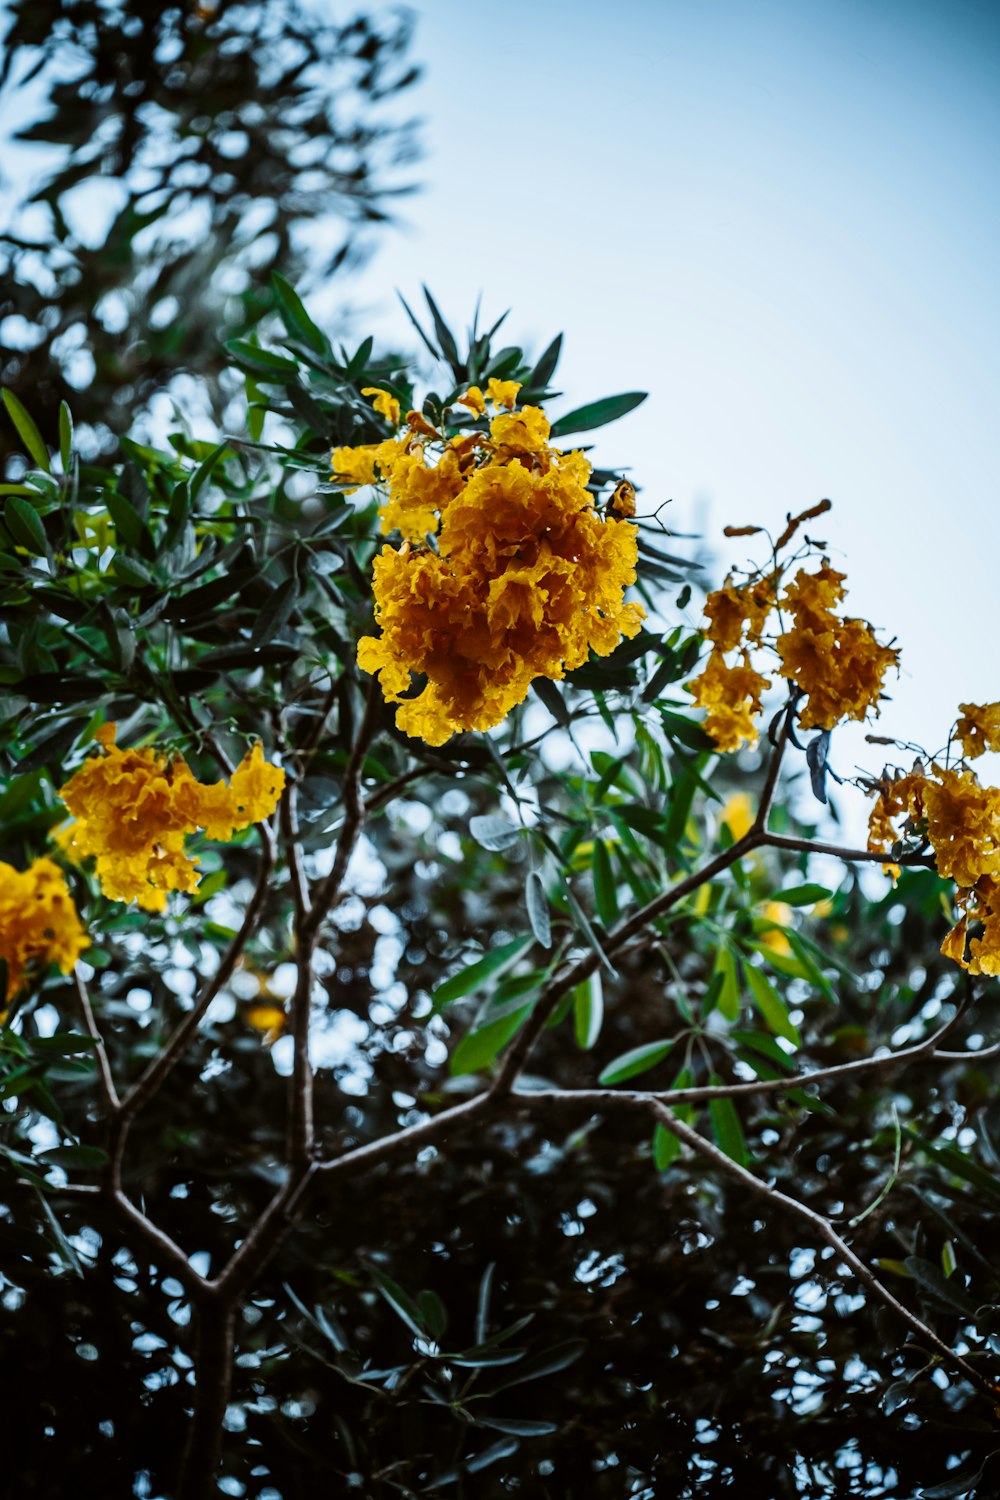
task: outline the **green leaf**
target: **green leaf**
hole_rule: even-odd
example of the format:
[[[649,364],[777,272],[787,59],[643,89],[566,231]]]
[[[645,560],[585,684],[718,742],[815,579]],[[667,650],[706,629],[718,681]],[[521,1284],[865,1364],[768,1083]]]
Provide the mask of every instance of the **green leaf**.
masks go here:
[[[745,1141],[738,1114],[731,1099],[723,1097],[710,1100],[709,1109],[713,1132],[720,1149],[730,1158],[742,1166],[747,1166],[749,1158]],[[717,1077],[713,1077],[710,1081],[712,1085],[719,1085],[722,1081]]]
[[[610,855],[603,839],[594,839],[591,867],[597,913],[605,928],[610,928],[617,921],[619,914],[616,884]]]
[[[72,1144],[59,1146],[40,1153],[37,1160],[47,1166],[58,1166],[72,1169],[95,1170],[105,1165],[108,1160],[107,1152],[98,1147]]]
[[[460,1041],[451,1058],[450,1069],[453,1076],[477,1072],[489,1065],[500,1051],[516,1034],[533,1009],[533,1003],[521,1007],[512,1013],[468,1034]]]
[[[276,273],[272,273],[271,282],[281,319],[288,333],[321,354],[325,352],[326,342],[322,333],[312,321],[296,291],[283,277]]]
[[[532,684],[532,690],[556,721],[564,728],[569,726],[571,719],[564,698],[555,683],[544,677],[539,677]]]
[[[714,973],[722,976],[722,983],[717,1002],[720,1012],[726,1020],[734,1021],[738,1018],[740,1009],[740,993],[735,958],[727,944],[722,943],[717,952]]]
[[[523,831],[521,827],[502,814],[474,816],[470,821],[470,832],[475,841],[488,850],[498,852],[513,846],[519,839]]]
[[[638,1046],[623,1053],[604,1069],[599,1076],[598,1083],[602,1086],[608,1086],[624,1081],[654,1068],[666,1057],[675,1045],[675,1039],[665,1039]]]
[[[112,568],[115,575],[122,583],[127,588],[139,591],[155,586],[156,581],[148,570],[138,559],[130,558],[118,553],[112,561]]]
[[[778,992],[762,970],[745,961],[743,967],[753,1001],[770,1030],[776,1035],[784,1038],[797,1047],[800,1043],[799,1032],[790,1020],[786,1006]]]
[[[556,368],[560,356],[563,336],[560,332],[553,340],[541,356],[531,372],[526,383],[528,388],[534,390],[541,390],[547,387]]]
[[[679,742],[686,747],[699,753],[710,753],[717,750],[717,746],[705,732],[701,725],[677,713],[661,708],[660,713],[664,730],[669,739]]]
[[[418,1336],[424,1336],[428,1331],[424,1317],[419,1306],[399,1285],[383,1272],[374,1266],[369,1266],[369,1271],[381,1295],[401,1320]]]
[[[11,496],[6,501],[4,509],[4,522],[15,543],[25,548],[33,554],[44,556],[48,551],[48,543],[44,528],[36,510],[30,502],[18,496]]]
[[[551,947],[552,938],[549,905],[542,876],[537,870],[531,870],[528,875],[526,883],[526,903],[529,920],[534,934],[541,946],[547,949]]]
[[[647,392],[630,392],[589,403],[566,414],[554,423],[551,430],[551,437],[558,438],[568,434],[591,430],[615,420],[633,410],[646,399]]]
[[[17,396],[10,390],[4,387],[2,394],[4,404],[27,451],[39,469],[48,474],[51,470],[49,454],[36,424]]]
[[[125,496],[114,490],[108,490],[104,497],[107,508],[115,527],[116,538],[118,545],[139,550],[147,557],[155,556],[155,544],[147,526],[134,507]]]
[[[577,1044],[583,1050],[590,1050],[598,1040],[602,1027],[604,1010],[602,981],[599,969],[573,989],[574,1026]]]
[[[68,474],[71,463],[74,431],[72,415],[69,407],[65,401],[61,401],[59,411],[59,423],[60,455],[63,471]]]
[[[433,1009],[436,1014],[445,1006],[462,997],[474,993],[510,970],[535,941],[534,936],[524,936],[500,945],[438,986],[433,993]]]
[[[227,342],[225,346],[239,367],[252,373],[268,383],[286,384],[289,377],[297,377],[298,367],[294,360],[279,355],[243,340],[236,339]]]
[[[768,899],[795,907],[809,906],[831,897],[832,892],[824,886],[813,883],[808,883],[801,886],[787,888],[777,892]]]
[[[266,601],[261,608],[250,636],[250,645],[256,647],[265,644],[285,626],[294,610],[300,594],[300,586],[298,578],[293,575],[272,590]]]
[[[37,1037],[31,1040],[30,1045],[31,1051],[36,1054],[70,1055],[94,1050],[99,1044],[87,1034],[69,1032],[48,1037]]]

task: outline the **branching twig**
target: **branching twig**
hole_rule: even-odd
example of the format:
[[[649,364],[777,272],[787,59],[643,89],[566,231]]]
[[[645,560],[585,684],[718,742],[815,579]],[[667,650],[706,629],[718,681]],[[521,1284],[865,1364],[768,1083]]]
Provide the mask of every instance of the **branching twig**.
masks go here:
[[[87,1033],[95,1043],[95,1057],[102,1091],[107,1108],[112,1112],[119,1110],[120,1102],[111,1071],[106,1049],[102,1036],[97,1026],[88,990],[78,970],[74,969],[72,978],[79,1002],[83,1023]]]
[[[920,1340],[929,1345],[949,1367],[961,1373],[975,1388],[984,1393],[996,1404],[998,1388],[978,1372],[972,1364],[954,1351],[915,1314],[895,1297],[838,1233],[831,1222],[823,1215],[757,1178],[692,1128],[680,1121],[662,1101],[654,1100],[651,1106],[655,1118],[677,1138],[723,1173],[765,1200],[768,1204],[804,1221],[834,1249],[841,1261],[847,1265],[872,1295],[901,1318]]]

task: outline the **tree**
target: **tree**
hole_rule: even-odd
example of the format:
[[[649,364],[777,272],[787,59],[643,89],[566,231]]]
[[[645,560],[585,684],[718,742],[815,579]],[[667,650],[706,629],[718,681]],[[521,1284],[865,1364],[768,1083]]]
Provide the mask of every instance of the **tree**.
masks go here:
[[[843,584],[811,533],[825,502],[759,544],[762,566],[707,593],[701,626],[687,623],[696,571],[619,471],[594,469],[564,442],[628,412],[642,396],[606,397],[548,423],[560,339],[535,362],[474,327],[463,349],[428,296],[435,388],[418,401],[410,365],[333,345],[280,278],[281,348],[229,345],[246,381],[248,436],[158,450],[124,439],[122,464],[79,464],[66,411],[56,455],[17,398],[5,399],[32,469],[6,496],[3,526],[4,698],[0,945],[6,964],[2,1258],[9,1312],[6,1450],[28,1495],[62,1494],[68,1474],[103,1493],[287,1495],[326,1489],[367,1495],[765,1492],[775,1496],[991,1493],[997,1112],[990,1091],[998,793],[975,779],[973,761],[998,738],[998,706],[964,705],[945,753],[875,782],[871,848],[832,845],[818,827],[836,722],[872,713],[897,653],[842,609]],[[776,692],[769,727],[762,718],[767,662]],[[835,884],[815,880],[819,858],[843,868]]]
[[[413,127],[400,119],[393,102],[418,76],[406,58],[411,32],[404,12],[382,22],[360,15],[343,23],[318,18],[294,4],[157,5],[148,1],[14,0],[0,84],[11,101],[24,89],[44,90],[41,116],[17,133],[20,142],[62,148],[62,159],[42,182],[31,182],[11,226],[0,239],[1,382],[29,403],[45,429],[54,431],[60,400],[72,403],[85,456],[113,455],[116,435],[132,430],[153,396],[185,375],[182,403],[200,402],[219,421],[228,398],[221,336],[247,336],[272,308],[269,275],[277,267],[325,282],[338,267],[366,253],[372,228],[385,222],[393,197],[404,189],[415,146]]]

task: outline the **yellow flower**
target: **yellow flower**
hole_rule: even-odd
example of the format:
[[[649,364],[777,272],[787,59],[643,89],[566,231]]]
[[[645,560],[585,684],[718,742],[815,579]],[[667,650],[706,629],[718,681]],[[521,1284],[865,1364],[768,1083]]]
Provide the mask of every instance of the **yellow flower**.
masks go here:
[[[722,808],[720,822],[728,827],[735,842],[748,833],[753,825],[755,815],[752,800],[747,792],[740,791],[732,794]]]
[[[965,759],[977,758],[987,751],[1000,752],[1000,701],[980,706],[969,703],[959,704],[961,716],[956,727],[956,736],[962,744]]]
[[[769,925],[763,929],[763,939],[768,948],[780,955],[790,955],[792,951],[788,937],[783,929],[792,925],[792,908],[785,903],[776,901],[769,901],[763,906],[762,917]]]
[[[614,491],[608,505],[609,510],[621,518],[630,519],[636,515],[636,494],[634,486],[626,478],[619,482]]]
[[[382,634],[361,639],[357,659],[363,671],[378,673],[386,701],[399,702],[396,723],[403,732],[439,746],[458,730],[486,730],[501,722],[539,676],[557,680],[586,661],[591,651],[605,655],[640,629],[641,607],[623,602],[624,590],[635,580],[637,527],[621,520],[602,519],[586,486],[591,469],[580,453],[561,454],[547,446],[548,423],[540,409],[527,407],[524,412],[493,418],[503,440],[493,451],[449,448],[432,471],[443,489],[426,493],[426,510],[419,515],[424,532],[438,528],[436,552],[422,546],[383,547],[373,566],[376,619]],[[413,672],[428,679],[419,697],[404,699]],[[402,465],[390,477],[391,495],[401,483]],[[415,529],[400,528],[415,541]]]
[[[516,455],[540,454],[546,452],[550,431],[550,424],[541,408],[528,406],[515,413],[501,413],[494,417],[490,425],[491,437],[498,448],[501,459],[505,461]]]
[[[722,751],[736,751],[743,744],[755,744],[758,737],[756,718],[762,710],[762,694],[770,685],[769,679],[754,670],[746,655],[740,665],[728,666],[721,650],[714,649],[701,675],[688,685],[696,705],[708,709],[704,730]]]
[[[91,944],[81,925],[63,873],[50,859],[39,858],[23,873],[0,861],[0,957],[7,965],[6,995],[0,994],[0,1005],[6,1004],[18,994],[33,969],[55,962],[64,974],[70,973],[80,954]]]
[[[457,404],[463,405],[469,408],[479,417],[485,414],[485,400],[482,390],[477,386],[471,386],[464,395],[457,398]]]
[[[394,428],[398,428],[400,424],[400,405],[398,400],[388,392],[376,387],[370,387],[362,389],[362,395],[373,397],[373,406],[376,412],[384,418]]]
[[[720,589],[708,594],[703,611],[711,623],[705,633],[708,639],[724,653],[736,649],[743,640],[745,626],[748,639],[755,644],[759,641],[769,613],[775,601],[774,579],[763,578],[739,587],[728,582]]]
[[[960,887],[973,887],[982,876],[1000,875],[1000,789],[982,787],[971,771],[958,772],[934,766],[935,780],[926,780],[922,793],[927,826],[927,835],[933,848],[938,872],[946,878],[953,878]]]
[[[333,452],[331,460],[334,480],[342,486],[346,493],[353,493],[357,488],[378,483],[380,479],[388,478],[408,447],[409,439],[405,436],[398,439],[387,439],[378,444],[338,447]]]
[[[488,380],[487,391],[487,397],[495,407],[504,407],[510,410],[514,407],[521,384],[511,380],[502,381],[492,377]]]
[[[843,576],[824,561],[818,573],[810,575],[801,569],[786,589],[780,604],[792,614],[794,626],[777,638],[776,648],[782,662],[780,674],[794,682],[808,698],[799,715],[802,728],[832,729],[842,719],[863,720],[878,703],[887,669],[898,664],[899,651],[879,644],[870,626],[858,619],[838,617],[832,609],[844,597]]]
[[[116,744],[116,726],[109,723],[96,732],[104,754],[89,758],[59,791],[75,821],[55,837],[57,842],[76,863],[92,857],[103,893],[112,900],[135,901],[145,910],[163,911],[168,891],[191,891],[198,885],[197,860],[185,854],[185,837],[201,829],[212,839],[227,841],[237,832],[271,815],[284,788],[285,772],[265,762],[260,744],[253,745],[227,784],[203,785],[179,756],[170,762],[152,750],[121,750]]]

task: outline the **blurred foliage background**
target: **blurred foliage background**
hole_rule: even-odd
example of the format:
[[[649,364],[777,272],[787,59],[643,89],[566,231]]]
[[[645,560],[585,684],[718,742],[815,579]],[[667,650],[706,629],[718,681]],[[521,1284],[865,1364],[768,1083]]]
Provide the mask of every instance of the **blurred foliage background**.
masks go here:
[[[63,817],[54,792],[109,718],[126,744],[155,734],[210,778],[213,734],[235,755],[254,734],[287,756],[327,723],[302,777],[300,812],[308,868],[322,875],[344,811],[343,784],[367,689],[354,667],[354,641],[369,626],[376,515],[329,484],[329,448],[385,435],[362,389],[388,383],[407,401],[431,379],[426,414],[438,421],[457,389],[489,374],[523,380],[528,396],[553,397],[560,342],[533,356],[478,330],[464,343],[429,301],[414,359],[331,343],[275,269],[324,276],[386,209],[386,170],[413,137],[374,123],[382,99],[412,77],[403,21],[317,26],[287,7],[222,5],[214,10],[15,5],[7,77],[40,65],[47,102],[32,137],[67,145],[67,162],[40,193],[51,217],[37,245],[9,235],[6,293],[33,334],[4,332],[4,385],[23,398],[2,430],[12,464],[0,534],[0,857],[23,869]],[[351,1181],[321,1189],[241,1307],[219,1492],[271,1500],[313,1495],[609,1496],[938,1497],[996,1493],[994,1413],[840,1270],[833,1252],[627,1114],[551,1116],[516,1109]],[[386,711],[364,766],[370,815],[320,962],[313,1017],[318,1147],[330,1156],[432,1115],[477,1090],[559,952],[598,951],[616,920],[733,840],[744,793],[759,793],[768,749],[720,763],[685,710],[682,689],[698,651],[696,549],[649,518],[640,532],[644,633],[560,686],[543,683],[499,731],[429,751],[397,734]],[[0,1243],[7,1393],[0,1416],[6,1466],[19,1496],[171,1494],[191,1396],[192,1309],[184,1286],[104,1203],[59,1192],[100,1179],[105,1124],[72,985],[48,975],[3,1028]],[[829,1066],[922,1039],[963,1005],[962,975],[939,954],[946,886],[929,870],[904,871],[898,884],[823,865],[821,890],[804,860],[765,851],[724,872],[573,996],[532,1057],[529,1083],[673,1087]],[[941,1336],[991,1367],[1000,1305],[995,1259],[1000,1123],[989,1063],[902,1066],[689,1117],[757,1175],[826,1215]],[[125,1165],[126,1192],[207,1270],[216,1271],[275,1189],[284,1137],[291,946],[289,870],[278,866],[257,933],[171,1081],[135,1122]],[[115,1078],[134,1081],[193,1002],[247,909],[261,857],[253,830],[225,848],[204,847],[202,891],[156,919],[101,899],[79,873],[73,887],[94,935],[89,981]],[[137,413],[180,375],[196,382],[222,423],[217,444],[194,442],[179,422],[163,448],[123,435]],[[122,185],[125,206],[99,247],[82,247],[58,204],[101,173]],[[794,756],[772,826],[810,838],[830,817],[811,794],[804,756]],[[995,985],[958,1021],[948,1046],[975,1049],[996,1034]],[[334,215],[347,221],[322,255],[293,231]],[[561,420],[570,437],[626,409],[612,399]],[[273,309],[280,334],[258,345],[253,329]],[[205,213],[196,237],[175,223],[197,203]],[[596,470],[605,497],[620,471]],[[74,349],[92,358],[71,380]]]
[[[13,112],[32,102],[35,116],[15,131],[17,142],[44,148],[33,180],[7,184],[19,206],[0,233],[0,383],[28,399],[43,427],[54,421],[61,399],[71,400],[85,453],[113,452],[116,435],[134,428],[155,394],[174,388],[184,406],[194,405],[221,419],[226,398],[221,340],[253,330],[273,305],[268,279],[273,268],[312,286],[368,252],[396,197],[412,187],[417,138],[404,101],[419,72],[411,59],[410,20],[402,9],[336,21],[325,8],[283,3],[156,4],[149,0],[15,0],[7,8],[0,96]],[[1,453],[10,455],[10,433],[3,433]]]

